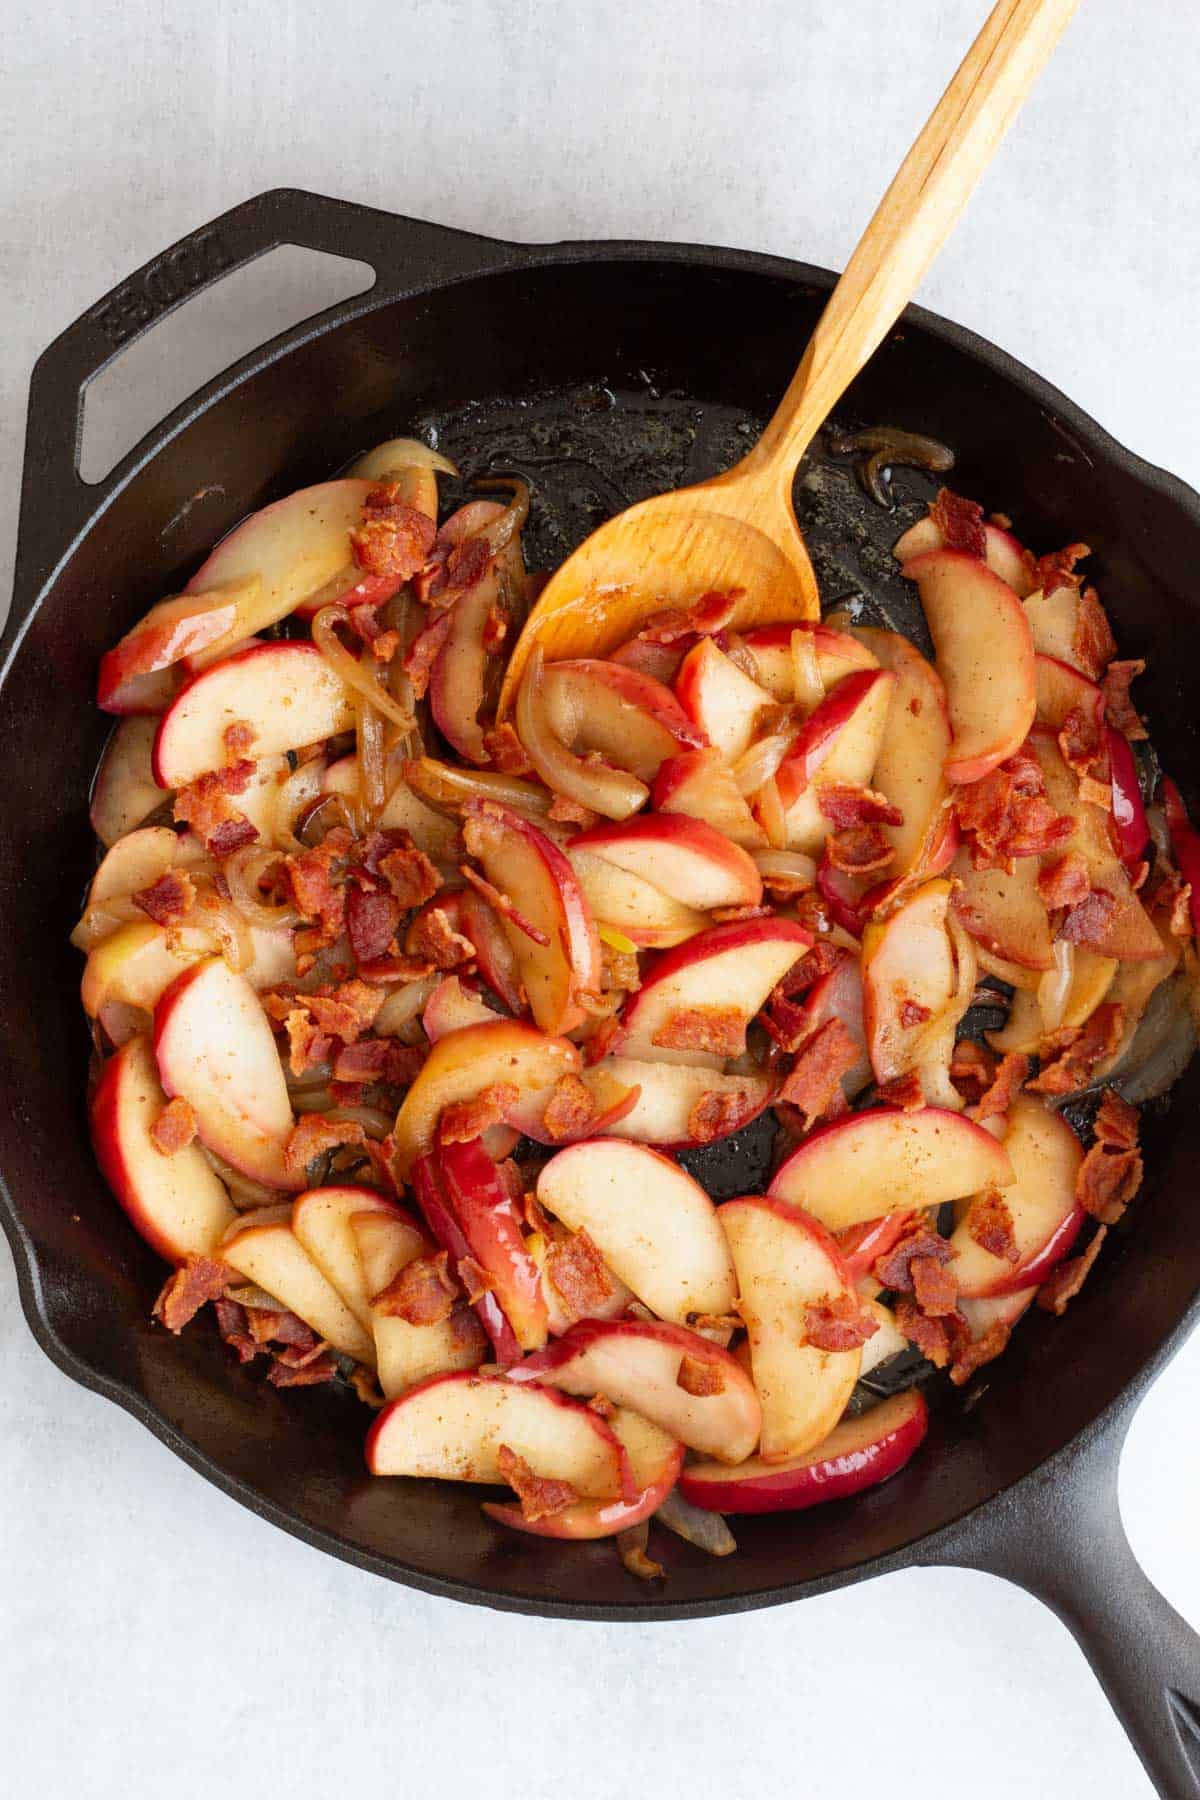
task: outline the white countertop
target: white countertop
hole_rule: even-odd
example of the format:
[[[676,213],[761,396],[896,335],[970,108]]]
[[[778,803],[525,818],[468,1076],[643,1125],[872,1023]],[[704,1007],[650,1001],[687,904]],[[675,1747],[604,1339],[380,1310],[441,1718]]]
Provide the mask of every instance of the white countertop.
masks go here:
[[[49,1800],[185,1800],[232,1792],[546,1793],[595,1800],[632,1791],[734,1800],[760,1793],[842,1794],[868,1755],[894,1800],[1090,1794],[1096,1800],[1134,1800],[1151,1790],[1068,1631],[1033,1600],[997,1580],[961,1572],[907,1573],[792,1608],[700,1623],[637,1629],[526,1620],[437,1602],[340,1565],[270,1528],[203,1483],[122,1412],[64,1379],[37,1350],[21,1318],[8,1256],[0,1250],[0,1517],[0,1724],[6,1792]],[[644,236],[738,244],[838,266],[984,10],[983,1],[649,0],[642,6],[534,7],[525,0],[428,0],[420,7],[128,0],[16,0],[8,19],[0,146],[6,205],[3,305],[0,555],[10,555],[25,386],[35,352],[104,290],[185,231],[262,188],[294,184],[513,238]],[[1180,0],[1089,0],[920,298],[1001,343],[1063,388],[1126,443],[1200,486],[1200,191],[1196,21]],[[1160,1379],[1133,1426],[1122,1471],[1122,1507],[1137,1555],[1177,1608],[1200,1626],[1200,1561],[1195,1557],[1200,1339]],[[216,337],[156,361],[143,423],[228,358]],[[936,1746],[926,1764],[906,1752],[916,1715],[935,1720]],[[276,318],[268,281],[252,318]]]

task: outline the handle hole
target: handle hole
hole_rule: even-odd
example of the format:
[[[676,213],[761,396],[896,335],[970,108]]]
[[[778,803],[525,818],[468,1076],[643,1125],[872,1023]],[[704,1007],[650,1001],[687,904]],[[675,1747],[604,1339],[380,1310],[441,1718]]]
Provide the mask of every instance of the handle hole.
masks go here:
[[[193,295],[118,354],[86,387],[83,399],[79,455],[79,476],[90,485],[102,481],[129,450],[183,400],[230,365],[286,329],[328,307],[371,288],[376,272],[367,263],[293,245],[282,245],[218,280],[213,286]]]

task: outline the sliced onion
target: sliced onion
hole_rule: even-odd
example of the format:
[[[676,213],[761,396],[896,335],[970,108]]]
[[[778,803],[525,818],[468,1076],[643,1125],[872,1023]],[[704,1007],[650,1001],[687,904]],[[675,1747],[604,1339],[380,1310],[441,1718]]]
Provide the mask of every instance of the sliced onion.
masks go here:
[[[770,849],[751,852],[753,859],[762,877],[779,876],[811,887],[816,884],[817,868],[815,860],[806,854],[796,851]]]
[[[787,846],[786,813],[780,797],[776,781],[771,777],[764,781],[754,797],[754,801],[757,819],[766,834],[770,848],[783,851]]]
[[[814,632],[797,629],[792,631],[790,641],[795,703],[809,715],[826,697],[825,685],[820,672]]]
[[[653,1516],[658,1521],[685,1541],[714,1556],[722,1557],[736,1552],[737,1544],[725,1518],[721,1513],[700,1508],[686,1501],[676,1490],[672,1490]]]
[[[135,904],[131,896],[113,896],[92,906],[88,906],[70,935],[70,942],[77,949],[86,952],[125,923],[146,919],[146,913]]]
[[[268,929],[293,926],[301,917],[295,907],[286,903],[270,904],[262,899],[259,884],[262,878],[279,860],[279,853],[273,849],[250,845],[230,856],[224,864],[224,873],[233,903],[245,919],[252,925]]]
[[[328,1110],[327,1117],[334,1122],[356,1123],[362,1126],[366,1136],[379,1142],[390,1134],[395,1123],[395,1118],[379,1108],[356,1104],[343,1104]]]
[[[743,796],[755,794],[767,781],[772,780],[800,733],[801,723],[796,721],[783,729],[769,734],[752,743],[732,767],[734,781]]]
[[[336,605],[327,605],[316,614],[311,625],[313,643],[347,689],[361,696],[406,734],[415,728],[415,720],[411,713],[404,711],[380,684],[376,674],[364,669],[337,636],[337,626],[348,624],[350,615],[346,608]]]
[[[549,723],[544,684],[544,651],[537,644],[529,657],[518,694],[515,720],[517,732],[527,755],[544,782],[553,791],[611,819],[622,820],[637,811],[649,797],[649,788],[629,772],[582,760],[570,750]]]
[[[225,1297],[250,1310],[283,1311],[280,1301],[265,1290],[255,1284],[247,1284],[235,1289],[227,1289]]]
[[[290,1094],[297,1095],[319,1088],[327,1087],[333,1076],[332,1066],[327,1060],[307,1067],[299,1076],[293,1074],[289,1066],[285,1064],[285,1079]]]
[[[364,699],[356,705],[357,735],[358,802],[363,832],[373,827],[386,805],[388,790],[384,718],[371,701]],[[368,646],[364,651],[364,660],[372,655]]]
[[[235,905],[210,889],[198,895],[195,904],[182,923],[211,931],[216,939],[224,960],[236,974],[248,968],[255,958],[248,924]]]
[[[647,1554],[649,1520],[643,1520],[638,1524],[618,1533],[615,1538],[615,1543],[623,1565],[629,1574],[646,1581],[661,1579],[665,1573],[661,1566]]]
[[[398,1036],[403,1029],[421,1013],[427,1000],[442,979],[441,975],[432,975],[424,979],[410,982],[388,994],[375,1020],[373,1029],[378,1037]]]
[[[295,828],[301,813],[322,795],[326,763],[323,757],[317,756],[298,766],[279,786],[276,794],[272,824],[272,835],[276,844],[290,854],[299,854],[307,847],[296,834]]]
[[[752,651],[738,632],[728,629],[723,636],[723,652],[735,666],[752,681],[759,682],[759,665]]]
[[[442,813],[457,816],[467,801],[475,799],[489,800],[525,815],[544,818],[552,803],[553,795],[541,787],[512,776],[461,767],[426,756],[403,764],[402,775],[417,796]]]
[[[285,1197],[277,1190],[255,1181],[224,1161],[221,1157],[199,1142],[201,1152],[215,1173],[227,1188],[233,1205],[241,1211],[264,1207],[277,1207]]]
[[[530,489],[527,481],[515,476],[503,476],[494,478],[476,479],[473,485],[481,491],[493,491],[511,488],[513,497],[500,514],[470,535],[480,537],[486,541],[493,556],[506,547],[513,538],[523,529],[528,517],[530,505]]]
[[[409,438],[397,438],[385,442],[359,458],[350,471],[352,475],[357,468],[386,456],[388,470],[409,467],[424,467],[456,478],[461,472],[451,460],[419,439]]]
[[[1074,976],[1074,946],[1069,940],[1058,938],[1053,945],[1054,965],[1042,975],[1037,988],[1037,996],[1044,1032],[1048,1034],[1059,1029],[1064,1019]]]

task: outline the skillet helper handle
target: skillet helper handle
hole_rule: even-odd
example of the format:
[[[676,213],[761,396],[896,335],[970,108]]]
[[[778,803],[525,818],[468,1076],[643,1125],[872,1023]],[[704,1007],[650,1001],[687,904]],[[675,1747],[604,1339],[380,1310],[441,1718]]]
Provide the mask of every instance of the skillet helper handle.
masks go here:
[[[858,244],[814,332],[798,370],[759,444],[741,466],[789,488],[796,467],[814,436],[912,298],[1079,4],[1079,0],[999,0],[892,182]]]
[[[1059,1458],[1052,1473],[1033,1476],[1005,1496],[998,1524],[991,1507],[964,1522],[953,1551],[929,1559],[995,1573],[1025,1588],[1055,1611],[1078,1641],[1158,1793],[1168,1800],[1197,1800],[1200,1795],[1200,1637],[1150,1582],[1132,1552],[1119,1514],[1117,1476],[1127,1417],[1093,1435],[1064,1466]]]

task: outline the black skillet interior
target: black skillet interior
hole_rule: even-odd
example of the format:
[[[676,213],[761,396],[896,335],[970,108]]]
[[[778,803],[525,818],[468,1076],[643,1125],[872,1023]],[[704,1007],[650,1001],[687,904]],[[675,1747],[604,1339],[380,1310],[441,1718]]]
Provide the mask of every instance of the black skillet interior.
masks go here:
[[[78,959],[66,939],[93,856],[85,802],[107,728],[91,702],[98,654],[154,600],[177,587],[216,539],[252,507],[337,470],[355,452],[395,432],[428,431],[468,472],[520,468],[535,485],[531,560],[554,562],[615,506],[721,467],[739,453],[786,383],[832,280],[822,272],[749,255],[657,246],[604,246],[525,251],[442,234],[439,292],[421,289],[433,229],[321,202],[322,233],[303,238],[295,197],[284,196],[282,232],[266,220],[271,195],[232,215],[244,237],[260,208],[261,249],[281,237],[366,256],[386,272],[378,291],[245,364],[179,412],[92,496],[67,480],[43,439],[69,437],[78,381],[52,358],[35,384],[19,582],[0,720],[6,786],[0,979],[13,1029],[0,1037],[0,1077],[10,1101],[0,1121],[0,1164],[27,1314],[42,1344],[70,1374],[125,1404],[209,1478],[305,1539],[384,1574],[457,1597],[539,1612],[649,1619],[767,1604],[924,1556],[919,1543],[1017,1481],[1091,1424],[1178,1333],[1200,1284],[1200,1249],[1188,1206],[1200,1138],[1200,1073],[1193,1067],[1149,1131],[1147,1188],[1132,1220],[1062,1323],[1035,1316],[974,1396],[938,1403],[929,1443],[907,1470],[879,1491],[802,1516],[738,1522],[739,1555],[717,1562],[661,1534],[665,1586],[632,1582],[606,1544],[557,1546],[505,1533],[485,1520],[469,1488],[367,1479],[361,1459],[366,1413],[346,1395],[325,1390],[280,1394],[237,1366],[203,1324],[175,1341],[148,1322],[162,1269],[117,1211],[92,1162],[82,1107],[88,1046],[77,1003]],[[1150,663],[1139,694],[1173,770],[1194,796],[1200,768],[1180,636],[1195,629],[1200,507],[1184,489],[1129,457],[1057,395],[970,336],[913,311],[846,397],[843,421],[893,424],[941,437],[957,450],[956,486],[1013,515],[1019,535],[1041,550],[1081,536],[1098,548],[1092,568],[1127,653]],[[854,596],[911,627],[912,607],[885,554],[898,526],[862,496],[848,467],[818,453],[801,473],[796,500],[829,604]],[[921,482],[902,475],[898,490],[915,506]],[[69,545],[73,530],[104,500],[106,509]],[[721,1182],[750,1184],[749,1163]]]

